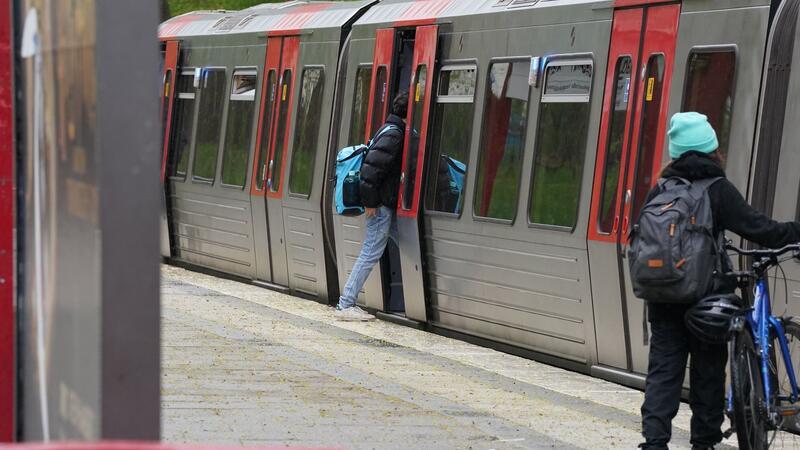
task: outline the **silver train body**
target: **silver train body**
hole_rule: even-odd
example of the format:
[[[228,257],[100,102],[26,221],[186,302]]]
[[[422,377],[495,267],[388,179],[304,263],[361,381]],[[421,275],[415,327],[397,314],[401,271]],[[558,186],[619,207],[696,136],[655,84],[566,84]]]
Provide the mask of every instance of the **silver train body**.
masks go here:
[[[237,12],[200,12],[174,18],[159,28],[164,52],[164,203],[162,255],[173,261],[221,272],[327,303],[335,303],[358,253],[364,230],[364,218],[336,216],[332,202],[335,155],[340,148],[364,142],[382,121],[393,94],[408,89],[411,97],[398,216],[399,236],[369,280],[358,302],[384,318],[484,342],[512,352],[640,387],[648,353],[642,324],[643,304],[631,291],[624,255],[627,232],[644,195],[668,160],[665,132],[669,115],[685,109],[705,112],[719,132],[729,179],[758,206],[782,221],[797,218],[800,154],[795,148],[800,120],[800,72],[793,70],[799,0],[694,0],[686,2],[534,0],[388,0],[379,2],[294,2],[266,5]],[[776,292],[776,310],[800,311],[794,298],[800,296],[800,264],[787,263],[789,296]]]

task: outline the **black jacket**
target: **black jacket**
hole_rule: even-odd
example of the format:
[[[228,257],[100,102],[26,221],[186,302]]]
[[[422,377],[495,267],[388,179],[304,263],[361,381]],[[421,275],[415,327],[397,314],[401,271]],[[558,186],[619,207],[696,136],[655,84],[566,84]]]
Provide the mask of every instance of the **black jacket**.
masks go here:
[[[379,130],[390,124],[398,127],[390,129],[381,135],[378,139],[374,141],[362,164],[360,178],[359,192],[363,207],[376,208],[383,205],[392,209],[396,209],[403,150],[405,124],[399,116],[390,113],[385,124]]]
[[[777,248],[790,244],[800,242],[800,223],[792,222],[781,223],[773,220],[749,205],[737,189],[728,179],[724,178],[715,183],[709,188],[708,193],[711,204],[715,234],[730,231],[766,248]],[[715,177],[725,177],[725,173],[718,163],[705,154],[698,152],[688,152],[679,159],[671,163],[662,173],[662,177],[681,177],[690,181]],[[735,291],[736,285],[735,280],[720,277],[715,280],[714,291],[718,293]],[[651,319],[656,315],[665,313],[673,309],[682,311],[686,308],[669,308],[674,305],[651,305],[649,313]],[[648,196],[648,200],[658,193],[655,187]],[[731,263],[725,258],[722,265],[727,266]],[[723,267],[723,271],[729,271],[732,267]]]
[[[726,178],[715,183],[710,187],[708,192],[713,214],[715,233],[730,231],[739,235],[752,242],[768,248],[777,248],[790,244],[800,242],[800,223],[792,222],[779,223],[773,220],[749,205],[733,184]],[[667,177],[677,176],[693,181],[699,179],[715,177],[725,177],[725,172],[717,163],[705,154],[697,152],[689,152],[674,162],[663,171],[662,176]]]

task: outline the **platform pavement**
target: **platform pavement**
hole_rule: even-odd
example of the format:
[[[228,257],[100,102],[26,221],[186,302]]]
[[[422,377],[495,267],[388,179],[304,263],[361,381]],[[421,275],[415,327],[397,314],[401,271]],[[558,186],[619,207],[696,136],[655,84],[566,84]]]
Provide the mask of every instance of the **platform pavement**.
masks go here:
[[[449,338],[381,321],[362,323],[335,322],[329,307],[251,285],[162,265],[162,433],[165,441],[253,445],[332,446],[353,449],[429,449],[635,448],[640,441],[638,412],[643,393],[626,387]],[[672,448],[688,448],[689,407],[683,404],[676,420]]]

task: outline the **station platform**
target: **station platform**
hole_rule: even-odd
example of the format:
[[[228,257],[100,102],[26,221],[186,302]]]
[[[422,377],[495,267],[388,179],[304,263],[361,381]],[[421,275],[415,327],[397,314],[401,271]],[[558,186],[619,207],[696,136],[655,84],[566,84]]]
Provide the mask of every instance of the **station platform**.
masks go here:
[[[248,445],[276,445],[362,449],[534,449],[538,448],[633,449],[641,442],[639,409],[643,396],[640,391],[457,340],[383,321],[359,323],[336,322],[331,307],[254,286],[169,266],[162,266],[162,435],[165,442]],[[689,407],[683,404],[674,424],[672,448],[689,448]],[[735,438],[716,448],[735,448]]]

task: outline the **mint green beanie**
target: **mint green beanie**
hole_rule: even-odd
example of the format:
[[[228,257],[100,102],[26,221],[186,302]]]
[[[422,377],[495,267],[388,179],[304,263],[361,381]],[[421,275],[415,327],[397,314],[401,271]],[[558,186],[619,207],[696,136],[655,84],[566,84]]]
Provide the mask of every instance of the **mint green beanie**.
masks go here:
[[[719,145],[715,131],[709,123],[705,115],[695,112],[685,112],[683,113],[677,113],[672,116],[668,132],[669,142],[669,154],[672,159],[679,159],[685,152],[694,151],[705,153],[711,153],[717,149]]]

